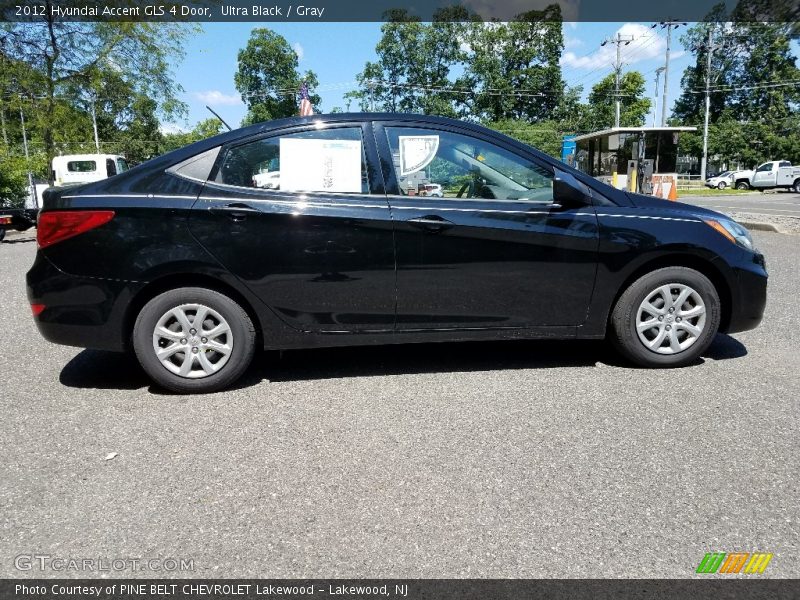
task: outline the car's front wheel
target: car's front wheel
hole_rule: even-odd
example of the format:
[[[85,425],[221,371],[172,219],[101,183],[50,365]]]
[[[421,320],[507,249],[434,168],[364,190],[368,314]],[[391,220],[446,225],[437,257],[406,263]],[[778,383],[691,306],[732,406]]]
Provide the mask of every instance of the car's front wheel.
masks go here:
[[[622,293],[612,313],[610,337],[617,349],[627,358],[640,365],[648,367],[678,367],[691,363],[707,348],[718,331],[721,315],[719,295],[710,280],[698,271],[683,267],[669,267],[656,270],[639,278]]]
[[[220,390],[230,385],[244,373],[252,359],[255,347],[255,334],[252,321],[242,307],[227,296],[206,288],[179,288],[162,293],[151,300],[143,307],[136,320],[133,332],[133,344],[136,355],[145,372],[160,386],[179,393],[205,393]]]
[[[719,182],[717,185],[717,189],[722,190],[723,190],[727,187],[727,183],[723,181],[724,182]]]

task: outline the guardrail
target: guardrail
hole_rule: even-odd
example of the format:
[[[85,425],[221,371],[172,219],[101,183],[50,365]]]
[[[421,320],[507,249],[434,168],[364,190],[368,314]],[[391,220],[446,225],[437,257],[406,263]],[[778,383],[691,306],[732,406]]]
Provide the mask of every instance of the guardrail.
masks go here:
[[[699,175],[688,175],[678,174],[677,189],[702,189],[704,186],[704,182]]]

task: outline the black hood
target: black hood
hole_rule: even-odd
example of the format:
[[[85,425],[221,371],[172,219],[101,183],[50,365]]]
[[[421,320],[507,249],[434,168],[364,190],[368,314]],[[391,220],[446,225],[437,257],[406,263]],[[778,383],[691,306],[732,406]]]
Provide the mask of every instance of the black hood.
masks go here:
[[[636,208],[653,209],[663,211],[667,211],[704,218],[721,218],[730,219],[730,217],[709,209],[684,203],[641,194],[632,193],[628,193],[628,196]]]

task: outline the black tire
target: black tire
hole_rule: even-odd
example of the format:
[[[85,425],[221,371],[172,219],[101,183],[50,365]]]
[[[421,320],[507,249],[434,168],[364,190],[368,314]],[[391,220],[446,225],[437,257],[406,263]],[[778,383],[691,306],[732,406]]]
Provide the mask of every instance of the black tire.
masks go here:
[[[0,228],[0,242],[2,242],[6,234],[6,230],[4,228]]]
[[[624,291],[617,302],[611,315],[609,337],[612,343],[623,356],[640,366],[649,367],[679,367],[692,363],[706,350],[718,331],[721,317],[721,307],[718,292],[708,278],[698,271],[684,267],[669,267],[656,270],[639,278]],[[671,354],[660,354],[646,347],[639,337],[637,330],[637,314],[640,306],[651,293],[661,286],[672,283],[688,286],[698,293],[706,309],[706,319],[704,327],[693,343],[684,350]]]
[[[738,181],[736,184],[736,189],[741,190],[746,190],[750,189],[750,185],[745,181]]]
[[[143,307],[136,320],[133,332],[133,346],[139,362],[145,371],[159,386],[178,393],[207,393],[223,389],[234,383],[247,369],[253,357],[256,337],[252,321],[241,306],[225,295],[205,288],[178,288],[161,294],[152,299]],[[223,318],[228,324],[232,338],[230,342],[231,351],[218,371],[198,378],[188,378],[172,372],[157,358],[153,340],[155,327],[167,312],[184,305],[199,305],[207,308]],[[194,354],[203,352],[206,359],[218,356],[211,350],[200,350]],[[188,343],[200,343],[200,333],[187,339]],[[177,352],[176,357],[188,357],[188,353]]]
[[[792,191],[795,193],[800,194],[800,178],[799,178],[794,181],[792,188]]]
[[[723,190],[727,187],[727,183],[723,181],[724,182],[719,182],[717,185],[717,189],[722,190]]]

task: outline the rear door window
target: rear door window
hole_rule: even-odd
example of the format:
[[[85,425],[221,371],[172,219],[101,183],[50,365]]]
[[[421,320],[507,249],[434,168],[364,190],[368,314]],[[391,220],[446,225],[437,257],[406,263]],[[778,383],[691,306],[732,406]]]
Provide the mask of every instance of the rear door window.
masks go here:
[[[324,130],[313,130],[260,139],[226,149],[214,179],[217,183],[234,186],[288,192],[316,192],[370,194],[366,160],[361,127],[343,127]]]

